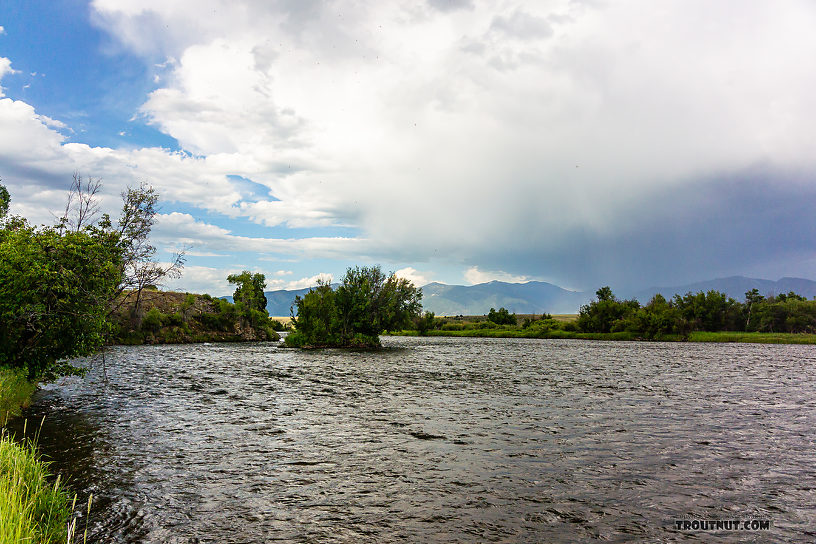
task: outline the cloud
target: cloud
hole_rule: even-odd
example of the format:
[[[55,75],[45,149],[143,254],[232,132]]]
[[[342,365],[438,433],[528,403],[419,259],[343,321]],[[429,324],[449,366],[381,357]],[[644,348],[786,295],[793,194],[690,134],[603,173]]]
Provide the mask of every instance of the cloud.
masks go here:
[[[308,288],[316,286],[319,281],[322,281],[331,283],[333,280],[333,276],[328,273],[320,273],[313,276],[289,282],[285,285],[287,290],[296,290]]]
[[[0,82],[2,82],[3,77],[9,74],[19,73],[17,71],[11,68],[11,63],[10,59],[4,57],[0,57]],[[0,86],[0,98],[4,97],[4,90],[2,86]],[[0,29],[2,30],[2,26]],[[0,31],[1,35],[2,31]]]
[[[531,280],[526,276],[515,275],[502,271],[484,271],[475,266],[466,270],[464,274],[466,282],[471,285],[479,284],[494,281],[498,281],[512,283],[523,283]]]
[[[366,251],[366,241],[361,239],[338,237],[283,238],[273,238],[253,237],[234,235],[227,229],[196,220],[192,215],[178,212],[167,214],[158,214],[152,237],[166,248],[189,247],[198,252],[209,252],[252,253],[261,258],[270,256],[308,258],[343,258],[349,255],[359,255]]]
[[[428,4],[432,7],[440,11],[446,12],[464,9],[473,9],[473,4],[472,0],[428,0]]]
[[[418,271],[412,267],[406,267],[395,272],[395,276],[411,281],[415,286],[420,287],[432,282],[427,274]]]
[[[95,24],[161,74],[155,90],[146,97],[138,117],[176,139],[185,152],[172,153],[162,149],[111,149],[66,142],[58,127],[21,102],[0,99],[0,161],[19,210],[42,210],[44,202],[55,202],[70,173],[77,169],[114,181],[113,197],[123,184],[148,178],[167,200],[268,227],[324,229],[349,226],[359,233],[348,237],[310,235],[304,239],[240,235],[182,214],[165,214],[157,228],[163,244],[185,239],[204,252],[254,251],[264,255],[393,262],[418,268],[436,258],[466,271],[468,280],[542,277],[584,289],[615,281],[667,283],[668,278],[694,279],[720,271],[758,270],[782,259],[814,275],[812,245],[806,237],[783,235],[782,226],[810,225],[810,213],[797,203],[810,201],[816,165],[813,151],[816,69],[808,60],[816,54],[816,14],[808,2],[790,2],[783,9],[764,3],[650,2],[476,2],[382,3],[195,0],[93,0]],[[249,197],[227,176],[242,176],[268,189],[269,196]]]

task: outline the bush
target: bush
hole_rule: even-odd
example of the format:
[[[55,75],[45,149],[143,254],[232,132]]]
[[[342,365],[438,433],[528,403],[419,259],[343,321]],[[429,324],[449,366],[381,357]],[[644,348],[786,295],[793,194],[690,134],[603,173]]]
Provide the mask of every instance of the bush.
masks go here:
[[[517,325],[517,319],[515,314],[510,314],[508,310],[503,307],[497,311],[493,308],[491,308],[488,314],[487,319],[492,322],[498,325]]]
[[[145,315],[140,326],[142,330],[155,333],[162,327],[164,315],[155,307],[149,310]]]

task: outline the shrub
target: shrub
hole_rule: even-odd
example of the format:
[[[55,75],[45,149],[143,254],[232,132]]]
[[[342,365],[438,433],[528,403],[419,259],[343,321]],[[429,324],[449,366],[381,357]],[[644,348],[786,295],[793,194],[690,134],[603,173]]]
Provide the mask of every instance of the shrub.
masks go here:
[[[164,315],[155,307],[149,310],[145,315],[140,326],[142,330],[155,333],[162,327]]]

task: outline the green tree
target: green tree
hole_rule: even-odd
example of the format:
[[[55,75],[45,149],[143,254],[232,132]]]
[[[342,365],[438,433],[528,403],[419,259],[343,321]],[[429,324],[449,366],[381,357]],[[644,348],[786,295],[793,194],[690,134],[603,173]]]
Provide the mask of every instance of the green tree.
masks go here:
[[[488,314],[487,319],[492,322],[498,325],[517,325],[517,318],[515,313],[511,315],[507,309],[502,306],[498,311],[493,308],[491,308]]]
[[[327,282],[321,282],[304,296],[296,298],[292,308],[293,322],[296,332],[287,336],[287,345],[338,346],[367,346],[379,344],[378,336],[382,331],[395,330],[407,326],[420,314],[422,293],[410,281],[396,277],[393,273],[386,277],[379,266],[349,268],[340,286],[334,291]]]
[[[259,273],[253,274],[248,271],[244,271],[240,274],[232,274],[227,277],[229,283],[237,286],[233,296],[234,303],[241,303],[246,309],[266,312],[267,302],[264,291],[266,287],[265,275]]]
[[[318,284],[302,296],[297,296],[291,309],[292,321],[295,332],[286,337],[287,344],[301,347],[305,345],[322,346],[336,344],[341,341],[336,333],[338,327],[337,308],[335,302],[335,292],[328,281],[318,280]],[[296,316],[294,308],[298,308]]]
[[[639,309],[640,305],[636,300],[619,301],[612,292],[611,287],[605,286],[596,291],[597,300],[591,302],[587,305],[582,306],[579,311],[579,316],[576,324],[579,330],[586,332],[600,332],[605,333],[626,328],[626,320]]]
[[[23,218],[7,216],[0,225],[0,365],[27,369],[29,377],[33,379],[56,372],[70,371],[70,367],[56,364],[60,360],[92,353],[104,344],[111,331],[109,319],[124,290],[135,285],[140,293],[143,286],[168,275],[179,273],[183,264],[183,253],[167,267],[152,260],[155,250],[147,240],[154,220],[157,195],[148,185],[124,193],[123,214],[115,228],[107,215],[98,216],[98,202],[96,195],[102,185],[98,179],[83,180],[77,173],[74,177],[64,213],[55,227],[32,227]],[[3,188],[2,195],[4,216],[8,206],[7,191]]]
[[[60,359],[91,354],[102,345],[109,328],[107,319],[109,304],[121,279],[121,253],[116,243],[116,237],[101,231],[62,232],[52,227],[33,228],[20,219],[0,231],[0,365],[27,369],[29,378],[34,379],[46,373]]]
[[[10,196],[8,191],[4,185],[0,184],[0,220],[7,215],[10,201]]]

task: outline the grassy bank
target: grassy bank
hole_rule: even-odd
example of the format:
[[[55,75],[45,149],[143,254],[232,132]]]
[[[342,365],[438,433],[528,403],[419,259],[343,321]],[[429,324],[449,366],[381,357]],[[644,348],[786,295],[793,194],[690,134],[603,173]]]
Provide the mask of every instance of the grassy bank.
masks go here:
[[[65,542],[67,538],[67,523],[71,513],[67,494],[58,477],[55,482],[48,471],[47,465],[39,459],[35,444],[30,441],[19,443],[11,439],[5,429],[0,429],[0,544],[23,543],[48,543]],[[0,367],[0,427],[11,417],[20,415],[21,409],[27,406],[37,386],[27,380],[23,371]]]
[[[446,330],[428,330],[424,336],[447,337],[470,337],[493,338],[527,338],[550,339],[578,339],[623,341],[638,340],[637,335],[629,332],[601,333],[587,333],[561,330],[541,331],[517,328],[488,328],[484,329]],[[419,331],[406,330],[389,334],[400,336],[419,336]]]
[[[68,522],[71,513],[68,497],[58,477],[53,483],[46,464],[40,460],[34,444],[30,442],[20,444],[13,441],[3,430],[0,434],[0,544],[23,543],[47,543],[66,542]]]
[[[604,333],[588,333],[562,330],[540,331],[518,328],[494,328],[490,329],[444,330],[428,330],[425,336],[452,337],[518,338],[603,340],[618,341],[638,341],[644,339],[636,333],[626,332]],[[816,334],[786,333],[724,332],[691,332],[688,337],[674,334],[660,336],[654,341],[678,341],[730,343],[735,342],[777,344],[816,344]],[[401,336],[419,336],[418,331],[408,330],[390,334]]]
[[[781,344],[816,344],[816,334],[794,333],[771,333],[749,332],[735,332],[722,331],[718,332],[694,332],[689,335],[688,341],[693,342],[716,342],[729,343],[733,342],[750,343]]]
[[[20,414],[21,408],[27,407],[31,396],[35,389],[35,385],[29,382],[26,378],[24,371],[5,368],[0,368],[0,425],[4,424],[9,418]]]

